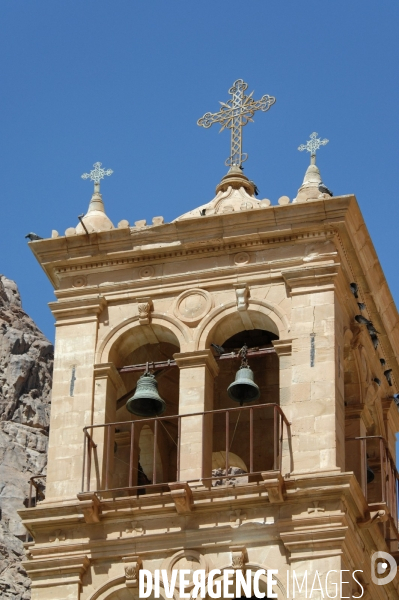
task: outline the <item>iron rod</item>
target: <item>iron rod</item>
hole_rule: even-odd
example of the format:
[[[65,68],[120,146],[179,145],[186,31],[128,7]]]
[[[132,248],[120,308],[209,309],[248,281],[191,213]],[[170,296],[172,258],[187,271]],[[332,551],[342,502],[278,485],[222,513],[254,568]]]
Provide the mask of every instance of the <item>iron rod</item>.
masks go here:
[[[386,488],[385,475],[384,454],[384,448],[383,443],[381,438],[380,441],[380,456],[381,476],[381,480],[382,486],[381,484],[382,492],[382,502],[386,502]]]
[[[83,493],[84,491],[84,481],[85,475],[86,455],[86,431],[84,431],[84,435],[83,452],[83,456],[82,475],[82,480],[81,487]]]
[[[181,429],[181,416],[178,416],[178,423],[177,444],[177,481],[180,481],[180,453],[181,449],[180,449]]]
[[[238,411],[243,410],[249,410],[249,408],[253,408],[254,410],[275,407],[282,417],[288,428],[292,424],[290,423],[282,410],[280,406],[274,403],[269,403],[267,404],[261,404],[255,405],[251,407],[245,407],[241,406],[236,408],[231,408],[227,409],[230,412]],[[224,413],[226,409],[218,409],[216,410],[205,411],[194,413],[189,413],[185,415],[180,415],[182,417],[188,417],[204,415],[208,414],[212,414]],[[89,429],[96,429],[94,428],[104,427],[108,425],[126,425],[126,421],[120,421],[118,422],[114,422],[103,424],[92,425]],[[178,416],[178,415],[170,415],[172,416],[157,417],[157,420],[169,420]],[[139,419],[135,420],[136,423],[149,421],[154,419],[154,417],[147,417],[149,418]],[[90,427],[85,427],[84,429],[88,429]],[[379,436],[370,436],[373,437],[381,437]],[[97,444],[93,444],[95,448]],[[359,438],[352,438],[355,439],[361,439]]]
[[[110,451],[110,429],[111,425],[108,425],[107,428],[106,432],[107,436],[106,447],[106,464],[105,485],[105,489],[108,490],[109,477],[108,475],[109,471]]]
[[[253,471],[253,407],[250,407],[250,473],[254,472]]]
[[[363,465],[362,484],[363,492],[366,500],[367,502],[367,442],[365,438],[361,440],[361,460]]]
[[[277,465],[278,465],[277,461],[278,443],[278,429],[277,414],[276,405],[274,408],[274,460],[274,470],[277,470]]]
[[[88,435],[87,440],[88,453],[87,468],[87,491],[90,491],[90,487],[91,469],[91,464],[92,456],[91,454],[92,450],[91,437],[92,436]]]
[[[226,427],[225,433],[226,443],[226,452],[225,459],[226,471],[226,475],[228,475],[229,465],[229,413],[226,409],[225,423]]]
[[[131,433],[130,446],[129,467],[129,487],[132,487],[133,483],[132,479],[133,477],[133,472],[134,450],[134,421],[132,421],[131,424]]]
[[[155,419],[154,428],[154,442],[153,461],[153,484],[156,484],[156,454],[157,444],[158,424],[157,419]]]
[[[141,364],[129,365],[117,369],[121,373],[139,371],[147,371],[149,363],[139,363]],[[174,368],[178,366],[175,360],[169,359],[171,360],[157,361],[151,363],[151,367],[154,369],[161,369]],[[262,356],[266,354],[275,353],[274,347],[270,348],[266,348],[257,350],[249,349],[246,356]],[[223,360],[229,360],[240,359],[240,354],[233,352],[229,353],[225,353],[218,356],[214,356],[216,361]]]

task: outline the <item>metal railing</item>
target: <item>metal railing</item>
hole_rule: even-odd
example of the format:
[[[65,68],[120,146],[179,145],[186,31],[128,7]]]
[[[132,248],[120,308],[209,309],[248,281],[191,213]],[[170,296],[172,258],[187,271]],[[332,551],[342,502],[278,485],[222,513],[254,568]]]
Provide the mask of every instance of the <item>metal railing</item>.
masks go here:
[[[367,503],[372,507],[373,505],[386,504],[388,510],[394,522],[396,529],[398,529],[398,508],[399,486],[399,474],[396,468],[395,461],[390,452],[385,439],[381,436],[364,436],[362,437],[347,438],[346,442],[351,442],[358,441],[360,445],[360,484]],[[367,484],[367,470],[368,466],[372,469],[374,474],[374,480]]]
[[[167,483],[181,482],[181,443],[185,420],[197,417],[202,419],[202,450],[207,453],[205,439],[213,435],[213,425],[217,420],[218,428],[217,444],[212,443],[209,452],[220,451],[225,453],[224,473],[215,475],[205,471],[203,462],[200,480],[212,485],[212,481],[242,477],[248,477],[253,480],[260,479],[261,472],[273,470],[281,471],[282,465],[284,436],[290,436],[290,424],[279,405],[275,404],[261,404],[257,405],[171,416],[158,417],[88,426],[84,428],[84,444],[82,478],[82,491],[101,493],[110,492],[147,493],[159,490],[168,490]],[[138,444],[140,434],[143,426],[148,426],[153,433],[152,448],[152,480],[149,481],[139,463]],[[173,464],[169,460],[169,475],[158,478],[157,466],[161,437],[164,445],[175,446],[175,458]],[[241,473],[231,473],[230,469],[233,465],[230,457],[235,439],[241,456],[244,451],[249,467]],[[123,481],[115,482],[118,474],[117,460],[124,468]],[[125,450],[122,458],[118,458],[118,442],[121,438]],[[103,459],[99,458],[99,448],[100,444]],[[140,476],[148,481],[140,484]],[[267,437],[272,444],[266,445]],[[266,420],[270,426],[265,429]],[[100,463],[104,464],[101,470]]]
[[[30,483],[29,492],[28,504],[27,508],[30,508],[36,506],[38,502],[45,499],[45,489],[46,475],[35,475],[30,478],[29,483]]]

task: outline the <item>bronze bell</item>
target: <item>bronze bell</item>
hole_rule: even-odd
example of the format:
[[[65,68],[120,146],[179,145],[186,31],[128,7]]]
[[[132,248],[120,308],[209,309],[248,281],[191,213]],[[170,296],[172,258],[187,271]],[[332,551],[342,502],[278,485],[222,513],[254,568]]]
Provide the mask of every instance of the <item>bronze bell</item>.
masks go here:
[[[166,408],[166,402],[158,395],[158,387],[156,379],[154,375],[147,371],[139,378],[134,395],[127,401],[126,406],[127,410],[133,414],[146,418],[159,416],[165,412]]]
[[[254,377],[252,369],[248,366],[243,366],[236,372],[235,381],[230,384],[227,390],[228,396],[233,400],[241,404],[258,400],[260,397],[260,391],[258,386],[254,381]]]

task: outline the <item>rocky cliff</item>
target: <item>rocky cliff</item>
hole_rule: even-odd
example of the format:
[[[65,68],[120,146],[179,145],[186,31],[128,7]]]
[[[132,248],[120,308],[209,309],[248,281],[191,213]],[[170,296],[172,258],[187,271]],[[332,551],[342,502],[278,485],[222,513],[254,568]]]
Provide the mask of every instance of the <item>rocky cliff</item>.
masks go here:
[[[16,283],[0,275],[0,599],[5,600],[26,600],[30,598],[30,581],[21,565],[24,554],[25,531],[16,511],[26,505],[29,494],[29,480],[31,476],[45,472],[47,457],[47,448],[53,360],[53,347],[28,315],[23,311],[20,297]]]

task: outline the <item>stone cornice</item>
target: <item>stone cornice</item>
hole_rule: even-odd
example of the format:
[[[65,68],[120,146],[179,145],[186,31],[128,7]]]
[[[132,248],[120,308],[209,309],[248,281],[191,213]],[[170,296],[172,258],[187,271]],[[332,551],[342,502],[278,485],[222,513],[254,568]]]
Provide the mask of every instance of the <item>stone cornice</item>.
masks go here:
[[[312,202],[305,204],[293,204],[201,218],[201,228],[198,227],[199,218],[139,229],[120,229],[90,234],[41,240],[30,243],[31,249],[56,288],[58,276],[56,270],[61,274],[62,269],[71,267],[77,272],[89,268],[100,269],[108,265],[112,268],[118,268],[138,262],[202,254],[206,252],[224,252],[237,248],[247,248],[251,246],[286,243],[292,241],[316,239],[322,235],[331,235],[334,219],[344,220],[348,208],[355,200],[353,196],[342,196],[333,200]]]
[[[97,320],[97,317],[106,306],[106,301],[104,297],[97,294],[96,296],[83,297],[70,299],[64,299],[49,303],[49,307],[57,321],[69,320],[72,319],[77,321],[82,320],[93,319]]]
[[[330,263],[330,264],[302,266],[291,270],[287,269],[283,270],[282,275],[289,291],[290,295],[308,294],[320,291],[327,291],[334,290],[334,281],[339,271],[340,265],[336,263]]]
[[[319,226],[311,231],[296,233],[287,232],[283,235],[277,235],[273,232],[267,236],[265,235],[247,233],[246,235],[231,236],[229,240],[225,238],[211,239],[182,243],[176,248],[153,248],[143,247],[131,249],[125,252],[120,252],[118,257],[111,256],[113,253],[98,256],[97,260],[89,259],[83,260],[79,257],[75,258],[69,258],[65,261],[59,261],[52,266],[52,271],[58,279],[63,276],[69,276],[87,274],[94,270],[99,271],[113,269],[122,269],[151,262],[151,264],[185,258],[197,258],[198,256],[223,254],[236,251],[265,249],[270,246],[278,246],[290,243],[308,243],[312,241],[331,239],[334,235],[334,231]]]
[[[81,584],[83,575],[87,569],[90,563],[86,555],[80,556],[74,556],[52,557],[36,560],[25,560],[22,564],[32,581],[32,588],[51,587],[56,585],[77,584]]]
[[[309,560],[326,556],[341,555],[343,545],[348,527],[345,525],[340,526],[331,526],[327,528],[312,528],[311,531],[307,530],[283,532],[279,535],[289,553],[289,562],[296,560]]]
[[[343,494],[350,499],[356,518],[367,516],[368,508],[358,483],[352,473],[321,472],[310,474],[302,474],[284,479],[287,496],[285,503],[310,502],[315,496],[322,501],[329,498],[341,498]],[[206,488],[193,490],[193,510],[198,514],[225,510],[234,504],[236,508],[244,508],[262,506],[273,506],[267,503],[267,493],[256,484],[250,484],[235,487],[226,494],[226,489]],[[101,501],[102,520],[115,520],[133,519],[145,514],[147,518],[165,518],[176,514],[174,502],[170,493],[164,492],[161,498],[156,494],[139,498],[121,498]],[[55,528],[58,520],[59,526],[64,528],[85,521],[79,502],[71,499],[66,504],[64,499],[60,502],[42,503],[36,507],[19,511],[20,515],[29,531],[36,532],[40,530],[49,531]]]

